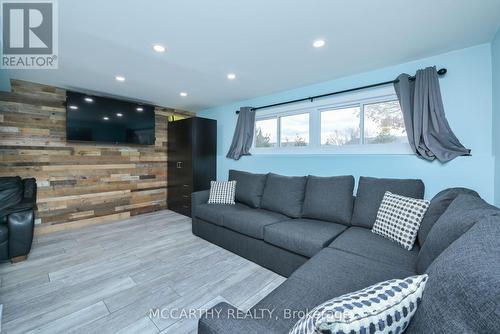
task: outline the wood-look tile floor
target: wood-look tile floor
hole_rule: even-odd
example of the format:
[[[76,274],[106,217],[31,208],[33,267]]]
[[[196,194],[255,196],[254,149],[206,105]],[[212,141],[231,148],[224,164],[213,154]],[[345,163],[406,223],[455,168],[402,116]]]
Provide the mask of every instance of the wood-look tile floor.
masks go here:
[[[28,260],[18,264],[0,263],[0,304],[3,304],[2,333],[176,333],[197,333],[197,318],[178,317],[182,309],[204,309],[224,300],[242,309],[248,309],[283,282],[285,278],[191,234],[191,219],[167,210],[139,216],[118,222],[36,237]],[[151,308],[163,310],[161,317],[150,313]]]

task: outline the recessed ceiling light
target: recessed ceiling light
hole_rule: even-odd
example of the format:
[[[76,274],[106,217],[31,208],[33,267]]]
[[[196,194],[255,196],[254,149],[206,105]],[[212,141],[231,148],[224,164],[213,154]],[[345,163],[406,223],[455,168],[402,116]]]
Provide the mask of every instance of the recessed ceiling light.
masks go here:
[[[69,108],[73,110],[77,110],[78,108],[78,106],[74,105],[70,105]]]
[[[159,53],[161,53],[165,52],[165,47],[159,44],[155,44],[154,46],[153,44],[153,50]]]
[[[227,73],[227,78],[230,80],[234,80],[236,77],[237,76],[233,73],[229,73],[228,75]]]
[[[142,112],[143,110],[143,108],[142,107],[138,107],[135,109],[139,112]]]
[[[188,93],[186,92],[180,92],[180,94],[178,94],[182,97],[187,97],[188,95]]]
[[[105,116],[104,118],[103,116],[103,120],[107,121],[108,119],[109,121],[109,117]]]
[[[121,113],[116,113],[117,118],[118,117],[122,117],[124,115]]]
[[[120,82],[124,82],[125,81],[125,77],[121,76],[117,75],[119,76],[115,76],[115,79]]]
[[[326,42],[324,40],[320,39],[318,40],[317,40],[313,42],[313,46],[316,48],[320,48],[324,46]]]
[[[92,103],[94,101],[93,98],[89,97],[85,97],[84,100],[89,103]]]

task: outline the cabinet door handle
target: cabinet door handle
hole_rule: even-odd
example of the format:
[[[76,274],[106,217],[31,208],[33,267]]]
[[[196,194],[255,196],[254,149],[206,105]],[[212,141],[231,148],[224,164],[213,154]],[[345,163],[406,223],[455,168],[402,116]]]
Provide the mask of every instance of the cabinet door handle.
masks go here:
[[[182,168],[182,162],[177,162],[177,168]]]

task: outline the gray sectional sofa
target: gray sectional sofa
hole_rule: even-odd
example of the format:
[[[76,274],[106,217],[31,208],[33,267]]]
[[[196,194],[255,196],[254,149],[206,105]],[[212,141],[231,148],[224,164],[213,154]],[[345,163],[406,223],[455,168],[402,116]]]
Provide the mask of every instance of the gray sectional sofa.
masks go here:
[[[289,177],[273,174],[254,174],[231,170],[228,179],[237,181],[236,194],[237,205],[221,205],[207,204],[208,190],[192,194],[192,233],[287,277],[286,281],[246,313],[226,303],[218,304],[200,320],[198,330],[200,334],[231,333],[287,333],[299,319],[289,314],[297,315],[329,299],[364,288],[381,281],[424,273],[429,275],[422,301],[406,333],[495,333],[500,329],[500,210],[482,200],[476,192],[461,187],[443,190],[433,198],[419,230],[417,241],[413,249],[409,252],[392,241],[370,232],[385,191],[416,198],[424,198],[424,183],[419,180],[360,178],[355,196],[353,196],[355,182],[353,176],[319,177]],[[265,316],[261,309],[273,310],[272,315]]]

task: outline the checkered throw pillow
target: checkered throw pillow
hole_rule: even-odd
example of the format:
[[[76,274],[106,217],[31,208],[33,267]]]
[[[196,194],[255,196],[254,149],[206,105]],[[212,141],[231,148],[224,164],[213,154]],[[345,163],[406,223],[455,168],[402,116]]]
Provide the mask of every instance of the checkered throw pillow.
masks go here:
[[[371,231],[396,242],[404,248],[408,250],[412,250],[421,223],[425,213],[429,206],[429,201],[420,199],[416,199],[386,192],[384,196],[378,211],[375,223]]]
[[[298,321],[288,334],[315,334],[319,333],[326,334],[373,333],[388,334],[403,333],[414,314],[421,299],[428,275],[412,276],[405,279],[393,279],[376,284],[358,291],[346,294],[327,301],[315,307],[305,316]]]
[[[211,186],[210,188],[208,204],[226,204],[235,205],[235,195],[236,181],[211,181]]]

